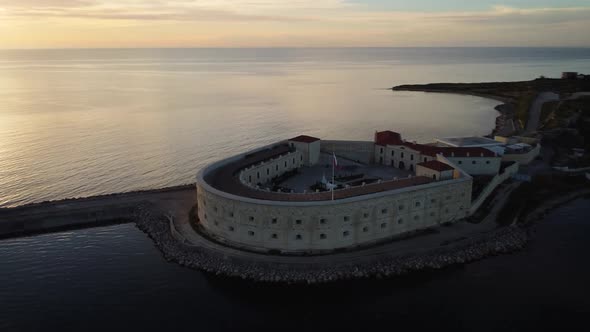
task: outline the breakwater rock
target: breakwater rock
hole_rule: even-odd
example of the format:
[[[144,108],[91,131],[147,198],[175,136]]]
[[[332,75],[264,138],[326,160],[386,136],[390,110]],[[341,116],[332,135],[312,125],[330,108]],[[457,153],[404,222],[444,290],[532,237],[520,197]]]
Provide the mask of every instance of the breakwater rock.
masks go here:
[[[382,254],[378,256],[364,257],[357,253],[344,263],[319,264],[310,257],[296,257],[297,264],[289,264],[284,261],[276,262],[271,261],[273,256],[243,252],[238,255],[229,254],[212,246],[194,246],[185,244],[172,234],[171,220],[147,205],[142,205],[135,210],[135,218],[138,228],[145,232],[151,238],[167,260],[190,268],[202,270],[212,274],[261,282],[284,283],[304,283],[311,284],[373,277],[380,278],[397,276],[416,271],[434,270],[457,264],[461,264],[500,254],[511,253],[524,247],[528,240],[527,230],[516,226],[504,227],[471,239],[464,240],[453,244],[441,245],[438,249],[407,255]],[[249,260],[249,255],[264,256],[263,260],[253,258]],[[304,259],[309,259],[309,264],[301,264]]]

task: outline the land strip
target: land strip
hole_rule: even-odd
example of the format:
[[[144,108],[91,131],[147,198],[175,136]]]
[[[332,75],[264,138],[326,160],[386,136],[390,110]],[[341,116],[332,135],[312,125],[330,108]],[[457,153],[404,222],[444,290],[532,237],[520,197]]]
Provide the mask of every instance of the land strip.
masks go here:
[[[159,189],[71,199],[30,204],[13,208],[0,208],[0,238],[14,237],[61,230],[66,229],[105,225],[114,223],[133,222],[137,205],[148,203],[154,205],[163,211],[183,209],[189,210],[196,200],[195,184]]]

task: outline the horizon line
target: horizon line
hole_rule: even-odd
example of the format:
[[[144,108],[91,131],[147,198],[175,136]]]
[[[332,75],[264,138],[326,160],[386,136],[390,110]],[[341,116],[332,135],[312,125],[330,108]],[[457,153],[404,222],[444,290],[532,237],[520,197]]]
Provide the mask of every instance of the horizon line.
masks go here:
[[[0,51],[42,50],[112,50],[116,49],[120,50],[129,49],[216,49],[370,49],[415,49],[419,48],[458,49],[483,49],[487,48],[492,49],[510,48],[515,49],[533,49],[537,48],[552,49],[590,49],[590,46],[251,46],[247,47],[243,46],[200,46],[174,47],[168,46],[138,47],[50,47],[28,48],[0,48]]]

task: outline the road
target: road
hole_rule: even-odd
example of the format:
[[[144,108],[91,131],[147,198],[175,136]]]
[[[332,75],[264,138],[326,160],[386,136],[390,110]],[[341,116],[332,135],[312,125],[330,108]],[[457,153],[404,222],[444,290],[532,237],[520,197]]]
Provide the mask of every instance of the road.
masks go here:
[[[539,127],[541,111],[543,106],[546,102],[555,101],[559,101],[559,95],[552,92],[543,92],[538,95],[535,100],[532,104],[529,109],[529,118],[527,123],[525,132],[530,133],[535,132]]]

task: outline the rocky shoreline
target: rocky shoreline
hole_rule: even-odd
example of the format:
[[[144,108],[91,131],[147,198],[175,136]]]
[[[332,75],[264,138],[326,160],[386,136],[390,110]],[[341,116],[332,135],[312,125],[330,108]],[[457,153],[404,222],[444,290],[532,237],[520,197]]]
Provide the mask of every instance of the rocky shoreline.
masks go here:
[[[248,261],[238,257],[231,257],[207,248],[190,246],[182,243],[172,233],[171,220],[148,205],[140,205],[135,212],[135,221],[138,228],[144,232],[152,239],[167,261],[174,262],[186,267],[203,271],[215,275],[242,279],[256,282],[298,284],[316,284],[366,278],[383,278],[403,275],[411,272],[440,269],[453,265],[466,263],[497,255],[510,253],[521,249],[526,245],[529,237],[527,229],[516,226],[500,228],[475,238],[444,246],[424,253],[400,256],[386,255],[353,264],[333,264],[329,266],[317,264],[293,265],[282,263],[273,264]]]

